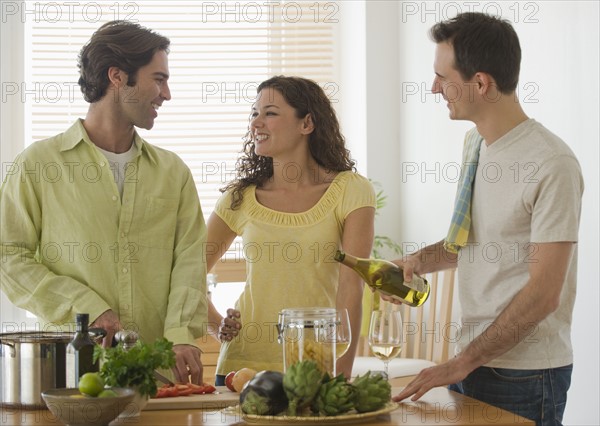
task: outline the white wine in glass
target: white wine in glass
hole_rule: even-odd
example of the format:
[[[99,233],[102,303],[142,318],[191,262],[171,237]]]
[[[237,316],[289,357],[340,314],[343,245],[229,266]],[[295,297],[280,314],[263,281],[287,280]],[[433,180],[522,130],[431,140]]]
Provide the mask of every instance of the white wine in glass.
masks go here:
[[[375,357],[381,359],[384,363],[384,370],[387,378],[389,377],[388,366],[390,359],[394,358],[401,352],[402,340],[402,323],[401,312],[397,310],[388,310],[384,311],[378,310],[372,312],[369,329],[369,334],[368,339],[369,345]]]
[[[338,309],[336,312],[335,345],[336,355],[336,360],[342,357],[346,353],[349,348],[351,340],[351,331],[349,317],[347,309]]]
[[[374,356],[384,361],[388,361],[394,358],[401,353],[401,345],[387,344],[370,344],[371,350]]]

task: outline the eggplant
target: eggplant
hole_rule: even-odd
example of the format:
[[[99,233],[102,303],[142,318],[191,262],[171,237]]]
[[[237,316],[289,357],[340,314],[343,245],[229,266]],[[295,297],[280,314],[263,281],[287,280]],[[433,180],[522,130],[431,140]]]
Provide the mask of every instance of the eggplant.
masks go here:
[[[255,375],[244,387],[240,395],[240,405],[242,410],[245,414],[264,415],[276,415],[287,409],[288,405],[288,399],[283,387],[283,373],[274,371],[264,370]]]

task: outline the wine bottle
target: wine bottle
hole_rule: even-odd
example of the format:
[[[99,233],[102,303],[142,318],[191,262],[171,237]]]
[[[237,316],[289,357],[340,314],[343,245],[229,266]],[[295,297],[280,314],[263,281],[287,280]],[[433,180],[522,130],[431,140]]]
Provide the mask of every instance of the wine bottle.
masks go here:
[[[379,291],[383,294],[393,297],[401,299],[402,303],[415,307],[422,305],[428,298],[430,291],[430,285],[425,279],[414,274],[411,282],[404,282],[403,271],[398,266],[389,261],[378,259],[365,259],[352,256],[339,250],[334,254],[334,259],[355,270],[371,288]]]
[[[99,362],[93,362],[93,354],[95,344],[90,337],[88,328],[89,314],[85,313],[78,313],[76,316],[76,331],[72,340],[68,345],[66,351],[66,370],[67,387],[74,388],[78,387],[79,379],[82,375],[88,372],[99,372]]]

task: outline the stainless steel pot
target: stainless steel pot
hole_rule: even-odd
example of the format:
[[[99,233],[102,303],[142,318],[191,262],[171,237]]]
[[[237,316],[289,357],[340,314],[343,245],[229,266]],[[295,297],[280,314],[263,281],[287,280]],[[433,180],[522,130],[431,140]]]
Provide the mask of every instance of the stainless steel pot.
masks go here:
[[[32,408],[46,408],[41,396],[41,392],[55,387],[65,387],[65,371],[66,347],[73,337],[73,333],[49,332],[19,332],[0,334],[0,379],[1,385],[0,404],[7,407]]]

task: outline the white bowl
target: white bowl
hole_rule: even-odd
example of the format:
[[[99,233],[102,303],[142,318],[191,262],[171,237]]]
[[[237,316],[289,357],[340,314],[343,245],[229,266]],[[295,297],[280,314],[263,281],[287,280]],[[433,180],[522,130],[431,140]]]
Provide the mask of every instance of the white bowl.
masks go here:
[[[127,388],[110,388],[118,395],[114,397],[97,398],[85,396],[80,393],[78,389],[72,388],[60,388],[42,392],[42,397],[54,417],[66,425],[73,426],[105,426],[118,417],[120,413],[124,411],[134,398],[135,394],[134,390]]]

